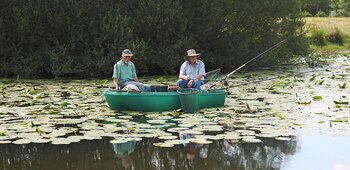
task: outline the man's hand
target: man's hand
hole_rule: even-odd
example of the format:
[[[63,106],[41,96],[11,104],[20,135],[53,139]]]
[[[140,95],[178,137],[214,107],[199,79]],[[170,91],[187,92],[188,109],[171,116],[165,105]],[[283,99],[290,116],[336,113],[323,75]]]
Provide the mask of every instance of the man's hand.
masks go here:
[[[199,80],[204,76],[201,75],[197,75],[195,78]]]
[[[190,80],[187,85],[188,88],[192,88],[193,84],[193,80]]]
[[[188,76],[182,76],[183,81],[184,80],[188,80]]]

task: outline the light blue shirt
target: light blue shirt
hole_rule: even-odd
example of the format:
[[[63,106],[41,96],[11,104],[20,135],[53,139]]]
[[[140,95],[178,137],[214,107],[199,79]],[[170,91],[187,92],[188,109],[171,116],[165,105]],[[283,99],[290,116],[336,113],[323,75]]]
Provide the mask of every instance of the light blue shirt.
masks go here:
[[[203,77],[199,80],[204,80],[205,72],[205,67],[204,63],[200,60],[197,59],[196,63],[193,65],[191,65],[189,61],[185,61],[181,66],[180,71],[180,76],[188,76],[189,79],[196,79],[194,78],[198,75],[203,75]]]
[[[118,79],[118,83],[119,85],[125,81],[130,80],[134,80],[134,79],[136,76],[136,71],[135,66],[130,60],[127,66],[122,60],[119,60],[114,66],[114,70],[112,78],[117,79]]]

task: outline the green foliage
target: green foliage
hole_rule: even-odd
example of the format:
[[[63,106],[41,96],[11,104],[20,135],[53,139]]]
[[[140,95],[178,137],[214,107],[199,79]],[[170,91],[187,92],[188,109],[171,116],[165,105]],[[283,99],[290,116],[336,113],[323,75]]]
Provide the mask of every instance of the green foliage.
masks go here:
[[[347,84],[346,82],[343,83],[338,85],[340,89],[345,89]]]
[[[286,118],[283,113],[279,112],[275,112],[274,111],[273,116],[277,117],[282,120],[285,120]]]
[[[300,13],[300,16],[303,17],[312,17],[312,14],[311,13],[307,11],[304,11]]]
[[[312,32],[311,30],[311,34],[310,39],[313,44],[320,46],[324,46],[326,44],[325,35],[324,31],[320,30],[313,30]]]
[[[327,17],[327,14],[326,13],[322,11],[318,11],[316,15],[314,16],[317,17]]]
[[[319,101],[323,99],[322,96],[313,96],[313,100],[315,101]]]
[[[345,35],[338,29],[336,29],[335,32],[331,33],[327,35],[326,36],[326,40],[332,43],[337,43],[335,44],[343,45],[346,39]]]
[[[100,0],[72,1],[68,0],[37,1],[3,0],[0,18],[0,62],[4,63],[0,69],[0,76],[41,77],[58,77],[77,76],[88,77],[111,76],[114,63],[120,59],[120,53],[123,48],[130,48],[134,53],[133,61],[138,72],[150,74],[177,74],[179,67],[183,61],[187,49],[194,48],[203,54],[200,59],[205,62],[207,70],[221,68],[225,71],[229,71],[253,57],[283,39],[287,38],[289,42],[278,50],[272,52],[257,64],[273,64],[290,60],[296,54],[303,54],[308,50],[302,29],[303,23],[300,17],[300,6],[296,1],[288,0],[256,1],[223,0],[183,1],[185,0],[163,1],[154,0],[142,1]]]

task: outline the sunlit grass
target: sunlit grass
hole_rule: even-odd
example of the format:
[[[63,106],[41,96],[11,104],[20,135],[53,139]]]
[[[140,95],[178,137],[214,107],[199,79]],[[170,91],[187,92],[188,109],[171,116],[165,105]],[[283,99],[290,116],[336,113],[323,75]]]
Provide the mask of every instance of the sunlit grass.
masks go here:
[[[306,36],[309,37],[312,35],[312,32],[319,31],[325,32],[325,36],[333,33],[337,31],[338,29],[344,36],[345,42],[342,44],[331,43],[327,41],[326,41],[325,45],[321,45],[321,46],[313,44],[310,45],[310,49],[316,51],[326,51],[330,52],[335,51],[340,51],[349,50],[350,48],[350,17],[306,17],[305,19],[304,17],[305,24]]]

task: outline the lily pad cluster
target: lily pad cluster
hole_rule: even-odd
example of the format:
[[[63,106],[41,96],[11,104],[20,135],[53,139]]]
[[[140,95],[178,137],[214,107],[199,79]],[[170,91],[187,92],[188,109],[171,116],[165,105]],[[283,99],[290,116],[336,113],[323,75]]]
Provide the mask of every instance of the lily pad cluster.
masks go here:
[[[343,64],[350,64],[350,60],[346,58],[338,58],[324,68],[308,68],[303,64],[291,67],[276,68],[267,70],[261,70],[233,77],[230,81],[225,107],[204,109],[195,114],[186,114],[176,111],[172,111],[160,113],[144,113],[128,111],[120,112],[115,112],[109,109],[102,95],[102,91],[109,87],[107,82],[99,80],[42,80],[0,81],[0,144],[12,144],[47,143],[58,145],[65,145],[86,140],[99,140],[107,137],[113,145],[150,138],[155,139],[154,147],[170,147],[189,143],[208,144],[215,140],[224,140],[240,143],[260,143],[266,138],[274,138],[278,140],[293,140],[299,129],[311,128],[337,134],[349,135],[350,125],[350,89],[346,85],[350,80],[350,76]],[[159,82],[148,81],[150,84]],[[162,82],[167,85],[172,82]]]

